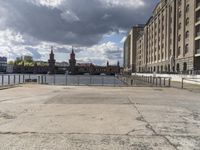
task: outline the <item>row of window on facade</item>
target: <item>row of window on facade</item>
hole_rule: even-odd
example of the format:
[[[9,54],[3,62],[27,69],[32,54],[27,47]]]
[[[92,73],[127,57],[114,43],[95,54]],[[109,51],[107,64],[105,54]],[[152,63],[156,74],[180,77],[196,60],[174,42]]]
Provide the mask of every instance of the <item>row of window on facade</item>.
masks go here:
[[[170,72],[170,65],[166,66],[168,65],[162,65],[160,66],[148,67],[148,71],[151,72],[155,72],[159,73]],[[176,72],[185,71],[187,71],[188,67],[186,61],[185,63],[184,61],[183,66],[181,71],[180,65],[181,64],[177,63],[176,68]],[[144,67],[139,67],[139,72],[141,72],[145,71]]]
[[[152,50],[152,52],[149,56],[148,59],[149,57],[148,62],[152,62],[150,61],[152,60],[156,61],[158,57],[158,60],[164,59],[164,53],[162,50],[161,54],[161,56],[159,52],[158,55],[154,55],[154,60],[152,54],[153,52]],[[187,54],[189,50],[189,44],[186,44],[184,49],[183,54]],[[181,47],[178,47],[177,52],[177,57],[180,56],[181,52]],[[171,49],[168,54],[169,59],[171,56]],[[156,53],[156,49],[154,52]],[[148,57],[148,53],[147,51],[147,55]]]

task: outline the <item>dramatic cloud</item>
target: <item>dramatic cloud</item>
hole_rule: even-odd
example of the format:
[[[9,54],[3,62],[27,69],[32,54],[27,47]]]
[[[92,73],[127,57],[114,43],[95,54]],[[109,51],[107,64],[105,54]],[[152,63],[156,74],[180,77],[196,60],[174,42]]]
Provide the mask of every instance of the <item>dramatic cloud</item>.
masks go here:
[[[99,43],[105,35],[113,33],[121,34],[120,31],[126,31],[135,24],[140,24],[145,23],[151,13],[153,8],[158,1],[158,0],[153,1],[145,0],[72,0],[0,0],[0,49],[1,47],[0,54],[9,53],[9,57],[15,56],[15,52],[21,51],[20,54],[31,54],[37,59],[47,58],[42,55],[45,55],[43,47],[44,43],[58,46],[57,51],[60,52],[68,52],[71,44],[79,48],[78,53],[85,49],[86,51],[95,46],[100,46]],[[110,59],[120,59],[122,51],[120,53],[121,46],[114,49],[110,49],[113,53],[108,54]],[[116,42],[116,46],[120,46]]]

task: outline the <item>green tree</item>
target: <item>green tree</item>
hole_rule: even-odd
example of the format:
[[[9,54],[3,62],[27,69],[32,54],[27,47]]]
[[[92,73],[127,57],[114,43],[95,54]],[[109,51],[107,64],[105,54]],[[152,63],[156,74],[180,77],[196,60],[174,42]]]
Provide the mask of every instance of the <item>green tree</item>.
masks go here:
[[[11,60],[9,61],[8,62],[9,65],[14,65],[14,61]]]

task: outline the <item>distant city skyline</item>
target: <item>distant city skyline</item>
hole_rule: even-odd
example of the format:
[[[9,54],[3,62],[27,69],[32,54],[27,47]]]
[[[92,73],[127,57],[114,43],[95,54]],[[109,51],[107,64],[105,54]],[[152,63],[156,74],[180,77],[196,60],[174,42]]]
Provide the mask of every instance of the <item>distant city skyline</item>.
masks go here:
[[[9,0],[7,1],[0,1],[0,13],[3,14],[0,18],[0,56],[4,56],[8,58],[8,60],[12,60],[23,55],[28,55],[32,56],[34,60],[42,60],[46,61],[50,52],[50,47],[54,45],[55,59],[60,62],[69,60],[69,54],[71,51],[71,46],[73,45],[77,55],[78,62],[91,62],[98,65],[103,65],[106,61],[110,61],[111,64],[115,64],[119,60],[122,65],[123,47],[124,37],[126,36],[127,32],[133,25],[145,23],[150,16],[152,9],[156,5],[159,0],[154,1],[144,0],[126,0],[122,1],[118,0],[55,0],[48,1],[44,0]]]

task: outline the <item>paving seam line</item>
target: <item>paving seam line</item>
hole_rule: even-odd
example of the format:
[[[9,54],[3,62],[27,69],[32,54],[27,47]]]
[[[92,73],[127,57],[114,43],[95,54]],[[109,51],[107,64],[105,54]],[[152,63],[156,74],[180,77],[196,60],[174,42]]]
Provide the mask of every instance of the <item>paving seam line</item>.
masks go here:
[[[129,96],[128,98],[129,102],[134,108],[140,116],[140,121],[147,123],[146,124],[146,128],[153,132],[156,136],[159,136],[166,140],[168,143],[169,144],[176,150],[180,150],[177,148],[178,145],[173,144],[167,137],[161,134],[157,133],[155,129],[153,129],[152,125],[146,120],[138,108],[137,109],[136,103],[134,103],[132,102],[132,98]]]

